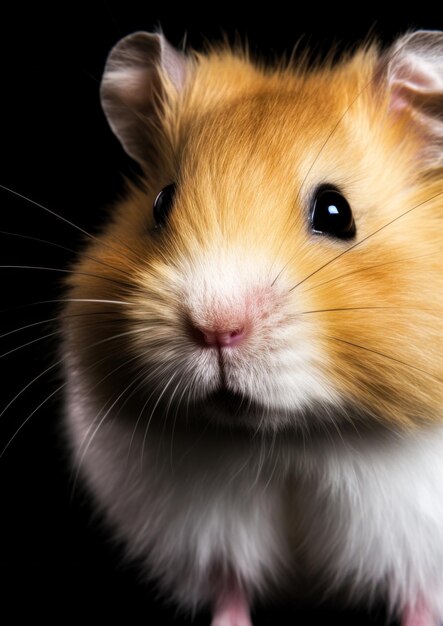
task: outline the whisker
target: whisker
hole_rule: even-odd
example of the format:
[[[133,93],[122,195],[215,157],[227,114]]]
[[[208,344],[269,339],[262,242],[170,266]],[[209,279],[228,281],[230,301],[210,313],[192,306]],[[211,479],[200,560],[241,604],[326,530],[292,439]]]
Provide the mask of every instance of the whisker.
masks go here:
[[[299,190],[296,197],[296,203],[300,196],[302,190],[312,170],[331,138],[335,133],[337,129],[349,111],[364,92],[371,84],[374,80],[374,75],[363,87],[357,94],[350,103],[332,128],[320,148],[308,169],[300,185]]]
[[[374,73],[357,94],[344,111],[330,131],[310,165],[300,185],[295,202],[296,204],[310,173],[327,145],[349,111],[354,105],[355,103],[377,78],[378,73]],[[387,68],[392,59],[402,52],[403,46],[398,47],[380,67],[379,72]],[[284,241],[283,237],[276,255],[275,254],[276,259]],[[274,285],[281,273],[282,269],[271,284]],[[288,232],[287,227],[284,232]]]
[[[303,293],[310,291],[324,285],[349,276],[358,273],[368,271],[375,268],[383,267],[389,265],[394,265],[398,263],[413,261],[420,259],[436,256],[442,254],[439,252],[434,252],[421,255],[414,256],[376,264],[353,270],[319,283],[305,289]]]
[[[0,355],[0,359],[1,359],[11,354],[28,346],[36,343],[53,336],[64,333],[62,329],[59,329],[24,343]],[[115,335],[110,338],[105,338],[102,342],[106,341],[130,334],[134,334],[140,332],[145,332],[156,326],[145,327],[134,329],[129,330],[131,331],[126,331],[117,335]],[[95,324],[91,324],[91,326],[95,326]]]
[[[34,270],[47,271],[87,276],[97,278],[121,285],[134,290],[134,285],[128,282],[122,281],[109,277],[103,275],[80,271],[58,268],[40,266],[26,265],[0,265],[0,269],[30,269]]]
[[[275,430],[272,433],[272,439],[270,449],[267,454],[271,460],[274,456],[274,461],[272,469],[266,482],[264,486],[264,492],[268,488],[275,474],[277,468],[278,462],[278,455],[274,455],[276,439],[277,434]]]
[[[114,300],[109,299],[77,298],[65,298],[63,299],[52,299],[37,301],[15,306],[0,310],[0,314],[3,313],[8,313],[28,308],[30,307],[43,305],[48,304],[60,304],[73,302],[92,303],[119,304],[128,305],[128,306],[136,304],[130,301]]]
[[[6,337],[21,331],[40,325],[44,324],[48,324],[52,322],[57,321],[58,317],[51,317],[53,318],[49,318],[32,323],[19,327],[7,332],[0,335],[0,339],[2,339]]]
[[[443,309],[428,308],[422,307],[396,306],[368,306],[364,307],[342,307],[323,309],[304,311],[297,313],[295,317],[298,315],[304,315],[320,313],[333,312],[350,311],[373,310],[392,310],[399,311],[406,310],[404,311],[414,310],[427,312],[434,313],[441,313]]]
[[[117,300],[105,299],[100,299],[78,298],[69,298],[65,299],[49,300],[30,304],[38,304],[54,302],[64,303],[67,302],[74,302],[95,303],[119,304],[128,305],[132,305],[136,303],[128,301]]]
[[[163,437],[165,433],[165,429],[171,408],[174,396],[182,383],[183,377],[181,377],[178,381],[171,394],[170,394],[168,402],[165,409],[161,436]],[[175,426],[175,420],[174,418],[172,430],[170,434],[170,459],[171,467],[173,467],[173,459],[172,455],[173,447],[173,438]],[[174,416],[177,417],[177,411]]]
[[[47,373],[62,363],[64,359],[60,359],[54,363],[40,373],[36,376],[19,391],[9,402],[2,410],[0,413],[0,419],[12,404],[31,386]]]
[[[359,344],[328,335],[322,335],[334,341],[342,343],[361,350],[369,352],[387,359],[402,365],[408,368],[419,372],[428,376],[432,378],[440,383],[443,383],[443,379],[442,379],[427,371],[419,367],[406,362],[390,355]]]
[[[142,372],[143,376],[141,376],[141,379],[138,385],[132,389],[131,393],[127,396],[114,415],[113,420],[114,422],[118,418],[121,412],[126,405],[133,396],[137,393],[146,385],[146,381],[144,377],[147,376],[147,368],[144,368]],[[138,359],[138,354],[137,357]]]
[[[289,260],[280,270],[273,280],[271,284],[271,288],[274,287],[275,284],[283,272],[286,268],[289,263]],[[269,271],[271,271],[272,267],[272,265],[270,269]]]
[[[300,186],[297,198],[298,199],[302,189],[309,175],[318,159],[321,155],[326,146],[349,111],[366,90],[376,81],[380,71],[384,71],[396,56],[402,53],[403,47],[407,45],[407,42],[404,45],[399,47],[389,55],[387,59],[379,68],[378,72],[373,74],[370,79],[366,82],[357,94],[352,100],[331,130],[311,164]]]
[[[256,487],[261,477],[266,460],[266,452],[265,441],[266,435],[260,430],[259,449],[259,454],[258,463],[256,467],[255,477],[253,482],[251,483],[250,488],[252,489]],[[262,423],[264,418],[268,411],[267,407],[263,409],[262,417],[259,422]]]
[[[55,217],[61,220],[85,235],[93,239],[98,239],[96,237],[84,229],[52,210],[24,195],[4,185],[0,184],[0,188],[28,202],[33,205],[38,207]]]
[[[182,393],[181,393],[176,405],[171,433],[170,452],[170,462],[172,468],[173,462],[173,443],[176,424],[181,403],[187,391],[189,393],[190,384],[184,384],[183,387]],[[180,382],[181,384],[186,375],[186,373],[184,373]]]
[[[157,384],[144,403],[137,417],[133,431],[128,448],[128,460],[130,455],[134,439],[136,434],[137,428],[142,418],[144,412],[150,400],[158,388]],[[154,368],[149,371],[148,374],[151,378],[157,374],[160,370],[165,368],[165,364],[161,363]],[[143,455],[143,449],[142,452]]]
[[[21,431],[37,411],[44,405],[57,393],[64,387],[66,382],[58,387],[45,398],[26,418],[20,425],[12,436],[2,450],[0,454],[0,458],[1,460],[7,450]]]
[[[137,359],[139,355],[136,355],[126,360],[121,364],[114,368],[104,376],[96,383],[90,388],[90,392],[94,390],[117,371],[126,366]],[[80,446],[80,449],[86,441],[90,432],[94,426],[96,419],[94,418],[86,430],[81,443]],[[87,367],[85,371],[87,371],[93,367],[95,367],[100,363],[108,359],[104,357],[90,366]],[[108,400],[97,413],[97,417],[100,415],[101,411],[105,409],[110,400]]]
[[[0,413],[0,419],[8,409],[27,389],[44,375],[48,372],[56,367],[62,363],[65,359],[62,357],[34,378],[14,396]],[[96,347],[96,346],[135,332],[141,332],[146,330],[142,328],[143,329],[137,329],[114,335],[98,341],[94,343],[89,347]],[[109,357],[104,357],[103,361],[104,360]]]
[[[111,341],[117,338],[119,338],[139,333],[148,331],[153,327],[155,327],[155,325],[153,326],[145,326],[140,328],[134,329],[120,333],[119,333],[110,337],[107,337],[99,341],[91,346],[91,347]]]
[[[161,399],[169,386],[175,377],[178,372],[173,372],[168,381],[159,395],[156,401],[152,410],[146,426],[143,438],[141,452],[142,453],[141,460],[141,470],[143,466],[143,457],[146,444],[148,431],[155,412],[159,403],[160,403]],[[160,386],[157,385],[156,389]]]
[[[4,185],[0,184],[0,188],[17,197],[18,197],[43,210],[54,217],[64,222],[78,231],[87,236],[87,237],[96,241],[100,241],[100,238],[92,234],[68,219],[38,202]],[[110,249],[115,251],[121,254],[122,250],[120,248],[119,250],[107,242],[106,241],[106,246]],[[123,250],[127,250],[127,246],[125,246],[123,241]]]
[[[346,445],[346,442],[339,424],[336,419],[331,419],[327,425],[328,434],[332,445],[333,437],[333,433],[330,434],[329,428],[332,427],[342,443]],[[348,419],[346,413],[344,416],[346,420],[347,424],[353,425],[355,432],[359,432],[353,421]]]
[[[320,271],[359,246],[386,228],[413,211],[440,196],[443,195],[443,191],[435,194],[424,201],[419,203],[391,220],[348,248],[344,250],[333,258],[316,269],[300,281],[293,287],[289,289],[289,293],[298,287]]]
[[[351,108],[360,97],[366,89],[370,86],[374,79],[374,75],[371,78],[357,94],[339,118],[326,137],[324,141],[310,165],[306,173],[303,178],[295,199],[295,204],[299,199],[303,188],[311,172],[322,153],[339,126]],[[274,285],[279,276],[283,270],[281,270],[271,285]],[[277,252],[277,256],[284,242],[282,241]],[[284,232],[288,232],[286,228]]]
[[[60,329],[44,335],[37,338],[24,343],[12,349],[0,354],[0,359],[2,359],[9,355],[36,343],[59,334],[62,332]]]
[[[256,435],[262,434],[262,425],[265,419],[269,414],[269,407],[268,407],[264,405],[261,414],[261,416],[257,425],[252,435],[251,440],[253,440],[258,436]]]
[[[144,375],[144,371],[130,383],[129,383],[117,397],[107,410],[92,433],[89,439],[87,444],[84,448],[81,455],[76,464],[77,466],[76,472],[74,476],[74,482],[71,496],[72,498],[76,487],[78,479],[81,466],[84,459],[98,431],[108,416],[111,411],[117,403],[130,388],[138,381],[140,377]]]
[[[8,231],[0,230],[0,234],[24,239],[46,244],[72,253],[77,254],[78,251],[58,243],[48,240],[28,235]],[[118,268],[102,260],[84,253],[82,252],[81,256],[92,261],[121,273],[129,276],[128,272],[124,271],[122,268]]]
[[[92,311],[90,312],[77,313],[67,314],[60,314],[59,316],[45,319],[19,327],[0,335],[0,340],[6,337],[16,333],[39,325],[48,324],[55,322],[61,319],[82,317],[86,316],[109,315],[115,316],[115,311]],[[124,322],[128,320],[121,318],[114,318],[114,316],[110,322]]]

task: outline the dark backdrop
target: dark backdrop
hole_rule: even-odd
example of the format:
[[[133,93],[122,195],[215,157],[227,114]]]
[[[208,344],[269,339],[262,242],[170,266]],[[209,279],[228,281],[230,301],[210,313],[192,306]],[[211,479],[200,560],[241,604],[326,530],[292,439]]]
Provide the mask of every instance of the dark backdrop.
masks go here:
[[[253,50],[267,56],[289,50],[300,37],[320,53],[335,43],[341,49],[361,39],[372,30],[386,43],[410,27],[443,28],[442,14],[424,7],[393,19],[360,4],[349,14],[332,2],[327,9],[294,5],[295,18],[275,2],[268,3],[265,11],[253,8],[241,13],[217,3],[197,12],[186,2],[178,8],[169,3],[142,3],[143,9],[128,2],[98,2],[86,5],[65,3],[63,8],[49,9],[50,2],[31,9],[26,4],[2,13],[0,31],[0,184],[28,197],[28,201],[0,188],[0,230],[51,240],[74,251],[82,238],[79,232],[31,202],[37,202],[93,232],[103,219],[103,209],[122,188],[122,175],[136,171],[107,126],[99,104],[99,82],[107,52],[118,39],[136,29],[150,30],[160,25],[171,42],[178,45],[186,33],[188,44],[200,48],[205,40],[221,39],[222,33],[248,39]],[[139,583],[136,568],[122,565],[118,548],[112,544],[81,489],[73,490],[61,437],[60,374],[54,366],[26,389],[27,384],[57,361],[57,336],[50,321],[4,336],[16,328],[54,317],[54,304],[27,304],[59,298],[61,273],[42,269],[0,269],[1,288],[0,293],[0,452],[8,445],[0,460],[0,562],[3,617],[8,599],[15,615],[2,622],[16,623],[24,610],[37,617],[64,623],[68,617],[87,618],[93,613],[98,624],[118,615],[128,623],[189,624],[171,608],[164,610],[151,589]],[[68,250],[2,233],[0,237],[0,264],[66,268],[74,254]],[[265,607],[256,614],[256,625],[328,623],[332,616],[325,609],[312,613],[299,612],[289,607]],[[351,613],[339,616],[342,624],[382,623],[382,611],[369,616]],[[7,404],[23,389],[19,397],[4,411]]]

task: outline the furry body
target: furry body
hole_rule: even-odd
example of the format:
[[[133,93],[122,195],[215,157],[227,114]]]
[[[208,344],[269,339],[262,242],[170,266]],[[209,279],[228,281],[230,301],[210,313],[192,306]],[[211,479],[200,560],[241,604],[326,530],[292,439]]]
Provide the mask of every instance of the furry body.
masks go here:
[[[313,600],[324,597],[324,591],[350,593],[350,598],[362,600],[386,599],[395,613],[423,594],[437,615],[443,611],[443,591],[440,575],[443,559],[443,545],[438,542],[443,516],[443,453],[443,430],[440,426],[421,436],[376,438],[369,442],[356,436],[344,442],[330,440],[310,447],[309,452],[287,442],[274,445],[272,454],[237,434],[225,437],[181,436],[177,431],[172,448],[167,435],[152,428],[141,457],[143,433],[133,438],[133,429],[116,422],[99,430],[83,459],[85,476],[120,537],[126,541],[132,556],[146,555],[147,570],[163,582],[163,591],[189,610],[213,601],[213,568],[224,567],[240,578],[251,596],[274,594],[278,588],[297,597],[299,589],[314,588]],[[71,440],[82,450],[92,414],[96,415],[100,407],[77,401],[88,389],[80,385],[80,390],[72,386]]]
[[[157,36],[135,34],[111,54],[101,90],[106,113],[126,149],[141,162],[146,179],[116,206],[111,223],[77,263],[67,311],[86,315],[71,318],[65,330],[64,351],[68,384],[68,431],[79,469],[119,537],[125,540],[130,554],[143,558],[164,591],[188,609],[217,602],[234,584],[251,601],[279,589],[310,589],[314,597],[343,592],[350,601],[383,598],[395,615],[425,603],[432,618],[443,615],[443,499],[442,270],[440,137],[430,139],[427,112],[415,107],[395,61],[382,61],[373,47],[332,68],[264,70],[229,52],[215,52],[186,61]],[[327,182],[340,188],[351,205],[357,227],[356,241],[344,242],[309,231],[309,209],[316,187]],[[234,348],[201,346],[189,328],[217,331],[245,328],[245,340]],[[178,187],[166,228],[153,230],[152,204],[159,190],[174,181]],[[161,86],[160,99],[153,101],[151,91]]]

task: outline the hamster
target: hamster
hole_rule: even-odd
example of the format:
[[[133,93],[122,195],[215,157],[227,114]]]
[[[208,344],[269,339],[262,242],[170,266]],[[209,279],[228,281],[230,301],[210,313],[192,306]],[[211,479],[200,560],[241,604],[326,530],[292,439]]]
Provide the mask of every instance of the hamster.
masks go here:
[[[312,68],[303,60],[267,67],[225,47],[188,55],[173,48],[161,34],[137,32],[118,42],[108,57],[101,85],[102,106],[113,131],[144,174],[127,185],[127,195],[116,203],[108,224],[79,256],[67,286],[68,300],[62,319],[67,434],[75,470],[131,558],[136,558],[164,595],[184,610],[212,609],[212,626],[250,626],[253,602],[283,593],[302,598],[340,597],[351,604],[384,601],[392,617],[406,626],[436,626],[443,618],[443,235],[443,31],[416,31],[399,38],[388,51],[369,44],[338,62]]]

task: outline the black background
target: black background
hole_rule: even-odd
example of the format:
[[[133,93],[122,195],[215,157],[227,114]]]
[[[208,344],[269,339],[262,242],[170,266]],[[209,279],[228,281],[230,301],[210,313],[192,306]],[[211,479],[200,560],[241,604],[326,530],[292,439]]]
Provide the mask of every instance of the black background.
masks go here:
[[[128,2],[97,2],[93,4],[21,6],[2,15],[0,30],[0,134],[1,158],[0,183],[93,232],[100,226],[105,208],[122,188],[122,174],[131,175],[137,170],[112,135],[101,112],[98,93],[100,78],[108,50],[123,36],[135,30],[152,30],[160,25],[171,42],[179,46],[185,34],[189,45],[200,49],[205,40],[220,39],[225,32],[231,39],[247,37],[253,51],[267,57],[289,50],[299,38],[320,53],[335,43],[341,50],[375,31],[385,44],[409,28],[443,28],[442,14],[421,4],[415,11],[390,18],[368,6],[358,6],[350,13],[331,2],[325,10],[311,3],[311,8],[296,3],[286,9],[272,1],[263,11],[255,7],[243,12],[217,3],[199,11],[186,2],[177,7],[169,3],[141,3],[142,8]],[[0,452],[15,435],[0,459],[0,560],[3,616],[9,599],[15,615],[1,621],[15,624],[24,610],[37,617],[62,623],[76,615],[86,620],[92,613],[99,624],[119,615],[128,623],[186,624],[191,623],[155,599],[153,589],[139,582],[136,567],[122,564],[119,548],[111,542],[81,488],[72,492],[71,476],[60,434],[62,409],[59,392],[54,391],[62,382],[56,366],[38,379],[0,416]],[[18,327],[54,317],[54,304],[22,305],[61,297],[61,273],[44,270],[0,269],[0,336]],[[0,338],[0,355],[38,338],[36,342],[0,358],[0,412],[27,383],[57,360],[57,335],[39,339],[57,329],[49,322]],[[47,239],[75,250],[82,238],[81,233],[30,202],[0,188],[0,230]],[[74,253],[41,243],[0,233],[0,264],[66,268]],[[328,623],[333,615],[324,608],[313,613],[289,607],[263,607],[255,614],[255,625]],[[370,616],[354,613],[340,615],[341,624],[382,624],[382,610]],[[54,392],[45,404],[26,421],[31,412]],[[208,616],[201,616],[195,623],[208,624]]]

